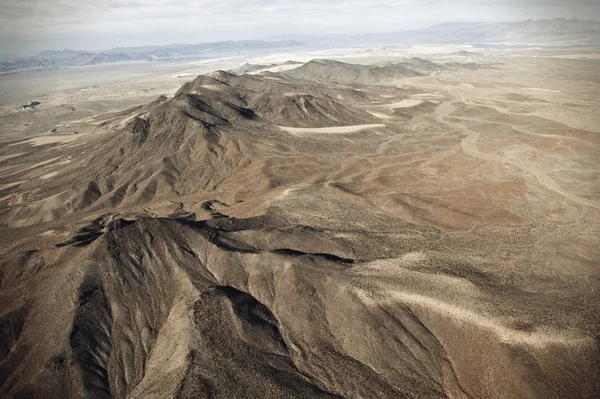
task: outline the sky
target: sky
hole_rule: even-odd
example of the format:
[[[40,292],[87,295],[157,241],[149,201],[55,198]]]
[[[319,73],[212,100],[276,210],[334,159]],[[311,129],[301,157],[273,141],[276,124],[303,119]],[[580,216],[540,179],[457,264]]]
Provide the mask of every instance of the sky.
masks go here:
[[[259,39],[281,34],[348,34],[381,33],[423,28],[435,24],[452,21],[477,21],[498,22],[561,17],[600,21],[600,0],[349,0],[216,0],[212,1],[164,0],[0,0],[0,58],[35,54],[46,49],[95,50],[123,46],[158,45],[177,43],[194,43],[227,40]]]

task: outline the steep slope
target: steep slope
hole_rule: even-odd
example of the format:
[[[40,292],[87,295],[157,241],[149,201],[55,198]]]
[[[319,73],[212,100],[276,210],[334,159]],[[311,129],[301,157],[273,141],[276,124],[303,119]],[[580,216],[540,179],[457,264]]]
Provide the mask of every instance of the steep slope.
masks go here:
[[[597,370],[598,347],[593,338],[556,331],[551,321],[542,329],[499,323],[497,318],[508,308],[531,319],[543,317],[523,301],[523,295],[541,305],[553,300],[552,295],[534,297],[513,286],[514,293],[496,300],[494,293],[508,290],[502,277],[489,271],[472,287],[455,274],[474,273],[486,266],[474,258],[457,258],[437,252],[449,242],[434,229],[404,224],[396,220],[378,221],[383,215],[363,211],[362,220],[329,230],[322,227],[291,224],[285,213],[246,219],[219,218],[205,222],[164,219],[115,220],[101,236],[85,246],[73,244],[24,257],[5,257],[2,262],[4,277],[0,298],[4,304],[11,300],[12,313],[4,313],[5,325],[12,326],[11,351],[2,360],[2,396],[60,397],[74,391],[77,397],[185,398],[201,396],[222,397],[347,397],[492,397],[499,389],[508,397],[586,397],[598,389],[592,377]],[[40,261],[56,265],[59,270],[42,269],[25,281],[18,271]],[[45,295],[26,300],[13,288],[23,283],[31,293],[44,288]],[[476,298],[494,303],[498,307],[490,313],[471,301]],[[340,211],[352,209],[352,204],[334,199],[329,206]],[[384,260],[378,257],[382,236],[389,249]],[[476,356],[472,346],[486,345],[486,356]],[[369,233],[354,233],[356,225],[365,223]],[[433,271],[438,263],[451,265],[447,272]],[[401,226],[406,230],[402,237],[388,234]]]
[[[237,182],[241,176],[252,175],[258,184],[252,188],[260,192],[274,183],[263,170],[266,158],[280,154],[278,150],[265,150],[264,146],[272,143],[274,134],[281,135],[277,126],[312,127],[350,125],[373,122],[375,118],[365,111],[352,106],[352,101],[357,103],[369,101],[369,96],[352,89],[342,88],[338,90],[310,85],[271,80],[261,76],[238,76],[222,71],[210,76],[202,76],[184,85],[170,100],[163,96],[149,104],[98,118],[109,131],[65,152],[57,162],[64,164],[64,173],[39,185],[31,185],[27,203],[0,208],[6,220],[13,220],[18,226],[56,219],[75,212],[105,210],[117,207],[138,207],[152,202],[169,204],[171,200],[179,204],[179,197],[206,195],[218,187],[221,195],[235,195]],[[331,96],[343,92],[348,105],[343,105]],[[82,147],[89,147],[84,157],[79,156]],[[18,173],[25,178],[31,170]],[[276,137],[274,141],[285,141],[284,137]]]

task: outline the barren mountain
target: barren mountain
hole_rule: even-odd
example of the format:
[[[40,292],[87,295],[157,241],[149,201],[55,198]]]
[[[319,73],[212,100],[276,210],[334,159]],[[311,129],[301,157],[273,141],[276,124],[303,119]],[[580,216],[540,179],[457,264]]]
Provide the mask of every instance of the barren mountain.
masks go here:
[[[133,58],[125,54],[95,54],[87,52],[80,52],[76,54],[61,56],[57,56],[46,58],[37,58],[37,57],[13,61],[0,63],[0,72],[5,72],[24,69],[41,68],[56,68],[70,66],[76,66],[95,65],[105,63],[113,63],[133,60]]]
[[[155,61],[188,58],[197,58],[215,57],[242,52],[258,52],[269,50],[291,48],[303,45],[301,42],[287,41],[272,42],[247,40],[249,41],[230,41],[211,43],[185,44],[176,44],[164,46],[120,47],[104,51],[76,51],[67,49],[60,51],[46,50],[35,56],[0,62],[0,72],[6,72],[27,69],[36,69],[57,68],[69,66],[80,66],[93,65],[131,61]]]
[[[382,66],[378,65],[366,65],[350,64],[329,60],[314,60],[287,72],[287,75],[298,79],[322,81],[327,82],[350,83],[375,84],[402,78],[422,75],[418,72],[409,68],[410,64],[388,63]]]
[[[597,83],[579,85],[567,70],[573,63],[553,62],[554,82],[586,95],[554,94],[556,88],[527,86],[524,80],[551,73],[535,63],[494,69],[447,67],[418,58],[401,63],[354,65],[320,59],[283,73],[239,76],[222,70],[184,84],[173,97],[162,96],[149,104],[93,117],[95,131],[80,138],[48,136],[2,143],[0,159],[0,396],[19,398],[515,398],[591,398],[600,395],[599,253],[598,138],[593,126],[560,112],[566,109],[588,115],[597,104]],[[576,79],[593,78],[593,70],[581,66]],[[539,74],[516,73],[518,68],[542,70]],[[548,114],[534,114],[543,100]],[[486,98],[474,86],[488,89]]]

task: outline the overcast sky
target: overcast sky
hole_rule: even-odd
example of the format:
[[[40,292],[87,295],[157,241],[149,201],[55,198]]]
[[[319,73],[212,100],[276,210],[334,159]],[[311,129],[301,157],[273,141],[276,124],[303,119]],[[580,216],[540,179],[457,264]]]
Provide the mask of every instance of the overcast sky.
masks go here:
[[[37,53],[45,49],[105,49],[113,47],[158,44],[207,42],[225,40],[255,39],[280,34],[379,33],[421,28],[448,21],[483,21],[494,22],[561,17],[600,20],[600,0],[370,0],[216,0],[212,1],[164,0],[0,0],[0,57]]]

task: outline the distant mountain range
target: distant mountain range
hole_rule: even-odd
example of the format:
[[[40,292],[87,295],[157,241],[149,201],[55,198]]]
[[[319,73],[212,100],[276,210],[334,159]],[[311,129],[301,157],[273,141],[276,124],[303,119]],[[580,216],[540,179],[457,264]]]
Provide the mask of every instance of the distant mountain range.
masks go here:
[[[381,34],[372,34],[351,36],[333,35],[312,36],[308,35],[282,35],[270,37],[270,39],[300,40],[310,43],[343,45],[354,44],[364,45],[375,44],[476,44],[537,45],[560,46],[600,44],[600,23],[575,19],[556,18],[551,20],[526,20],[518,22],[498,23],[474,22],[451,22],[435,25],[424,29],[394,32]]]
[[[295,41],[268,41],[247,40],[243,41],[227,41],[212,43],[186,44],[175,44],[163,46],[119,47],[104,51],[78,51],[66,49],[62,51],[46,50],[35,56],[0,63],[0,72],[6,72],[14,70],[56,68],[70,66],[80,66],[132,61],[160,61],[184,58],[210,58],[231,53],[248,52],[256,52],[266,50],[289,48],[300,46],[306,43]]]
[[[47,50],[35,56],[0,63],[0,73],[24,69],[39,69],[102,64],[129,61],[156,61],[186,58],[213,58],[223,55],[244,52],[252,53],[277,49],[293,48],[309,44],[313,49],[344,45],[411,44],[471,44],[520,46],[525,45],[569,46],[576,45],[600,45],[600,23],[575,19],[556,18],[551,20],[529,20],[505,23],[467,22],[450,22],[436,25],[423,29],[388,33],[351,36],[347,35],[282,35],[270,37],[270,41],[262,40],[227,41],[212,43],[186,44],[175,44],[163,46],[119,47],[104,51],[76,51],[66,49],[61,51]]]
[[[465,42],[526,44],[570,45],[579,44],[600,44],[600,23],[575,19],[556,18],[551,20],[528,20],[512,23],[498,23],[478,25],[447,31],[442,38],[449,42]]]

